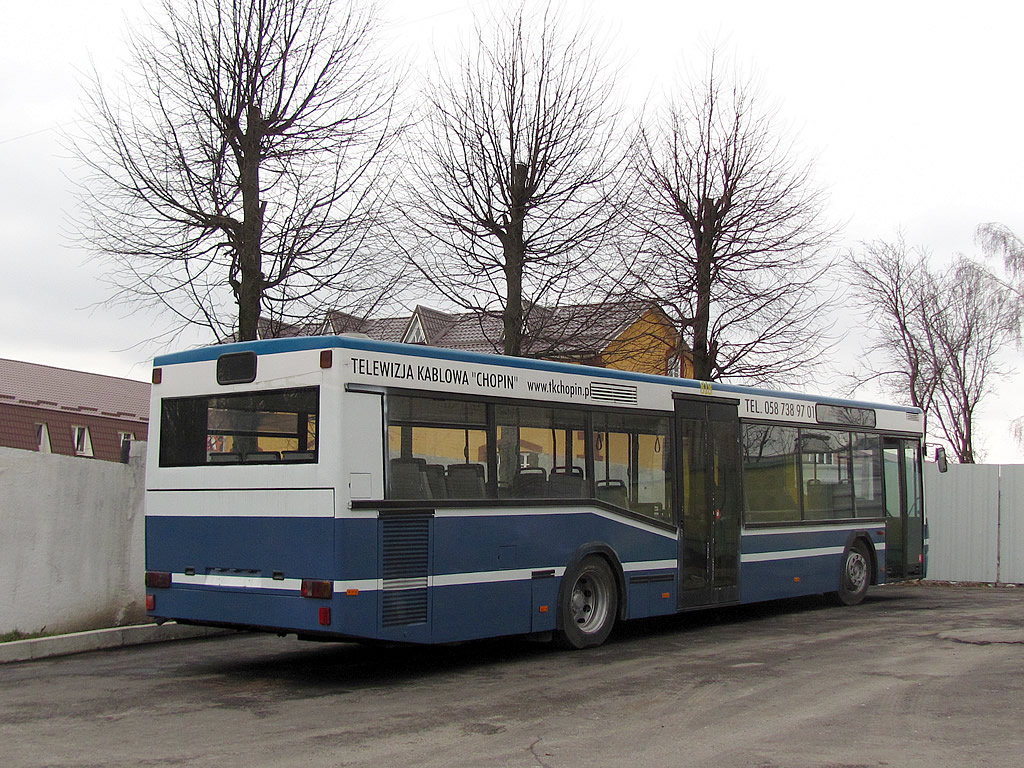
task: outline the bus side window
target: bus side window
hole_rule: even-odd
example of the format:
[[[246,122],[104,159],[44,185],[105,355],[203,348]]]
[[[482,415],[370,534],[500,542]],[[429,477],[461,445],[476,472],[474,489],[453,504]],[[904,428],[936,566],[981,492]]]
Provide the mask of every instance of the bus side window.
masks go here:
[[[390,394],[388,398],[388,422],[387,435],[391,474],[390,498],[416,499],[487,498],[487,490],[485,464],[488,453],[488,437],[485,406],[481,403],[447,399]]]
[[[671,523],[670,500],[671,460],[669,454],[669,420],[663,417],[640,414],[610,413],[595,415],[592,442],[596,480],[595,491],[597,499],[642,515]]]

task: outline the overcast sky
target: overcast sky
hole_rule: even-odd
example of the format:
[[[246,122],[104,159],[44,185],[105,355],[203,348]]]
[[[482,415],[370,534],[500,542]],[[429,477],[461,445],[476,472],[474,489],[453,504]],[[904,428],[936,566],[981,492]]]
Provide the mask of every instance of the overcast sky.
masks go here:
[[[717,45],[741,66],[755,72],[804,152],[815,158],[816,180],[830,191],[829,217],[843,227],[840,248],[903,231],[909,243],[928,247],[939,258],[973,250],[973,230],[981,222],[998,220],[1024,235],[1024,217],[1019,190],[1024,167],[1022,133],[1024,49],[1020,44],[1024,5],[1006,2],[939,3],[929,2],[693,2],[686,0],[564,0],[562,5],[595,23],[609,39],[631,100],[657,99],[684,71],[700,72],[708,46]],[[70,125],[79,106],[78,81],[92,59],[103,72],[115,73],[122,54],[125,19],[137,19],[154,0],[54,0],[6,8],[0,35],[0,238],[4,276],[0,283],[0,357],[144,379],[153,354],[168,350],[138,345],[153,335],[157,319],[98,305],[108,293],[100,280],[104,267],[69,245],[64,233],[73,201],[67,176],[75,173],[59,142],[60,127]],[[433,49],[447,47],[469,28],[473,11],[485,4],[452,0],[381,0],[389,42],[417,68],[428,67]],[[1024,413],[1015,379],[987,407],[981,440],[993,461],[1024,461],[1006,435],[1005,416]]]

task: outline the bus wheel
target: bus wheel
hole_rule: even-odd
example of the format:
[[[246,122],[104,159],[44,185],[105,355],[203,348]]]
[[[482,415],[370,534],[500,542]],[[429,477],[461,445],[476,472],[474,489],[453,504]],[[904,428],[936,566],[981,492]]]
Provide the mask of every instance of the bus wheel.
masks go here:
[[[556,637],[559,644],[566,648],[577,649],[598,646],[606,640],[612,629],[616,618],[618,598],[615,578],[607,562],[602,557],[592,556],[586,558],[565,574],[559,600],[559,629]]]
[[[871,581],[870,576],[871,559],[863,542],[858,540],[845,549],[839,590],[831,595],[833,601],[840,605],[851,606],[856,605],[863,601]]]

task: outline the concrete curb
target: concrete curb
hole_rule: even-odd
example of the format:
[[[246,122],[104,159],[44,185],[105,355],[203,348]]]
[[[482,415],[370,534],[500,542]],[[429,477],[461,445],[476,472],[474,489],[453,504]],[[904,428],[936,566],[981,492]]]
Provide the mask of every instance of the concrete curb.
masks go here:
[[[33,660],[126,646],[229,634],[234,631],[215,628],[179,625],[173,622],[167,622],[161,625],[150,624],[111,628],[0,643],[0,664]]]

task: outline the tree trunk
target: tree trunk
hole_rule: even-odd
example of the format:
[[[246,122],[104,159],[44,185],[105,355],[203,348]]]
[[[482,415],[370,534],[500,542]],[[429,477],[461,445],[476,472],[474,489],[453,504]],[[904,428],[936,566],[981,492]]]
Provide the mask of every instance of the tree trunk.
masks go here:
[[[695,309],[693,321],[693,357],[694,379],[707,381],[711,380],[715,362],[709,342],[709,337],[712,279],[712,265],[715,247],[714,234],[717,221],[717,205],[711,198],[704,198],[695,234],[696,268],[696,286]]]
[[[238,339],[242,341],[255,340],[257,336],[264,280],[262,269],[262,225],[265,206],[260,201],[259,175],[261,154],[262,118],[258,106],[251,105],[248,110],[246,131],[242,139],[240,162],[240,177],[243,208],[243,217],[240,240],[238,246],[240,281],[237,297],[239,309]]]
[[[514,163],[512,168],[511,199],[511,216],[506,231],[506,236],[503,240],[504,270],[506,285],[505,305],[503,310],[504,354],[508,356],[521,356],[522,350],[524,318],[523,297],[523,278],[526,254],[524,231],[524,226],[528,193],[526,187],[528,168],[524,163]]]

